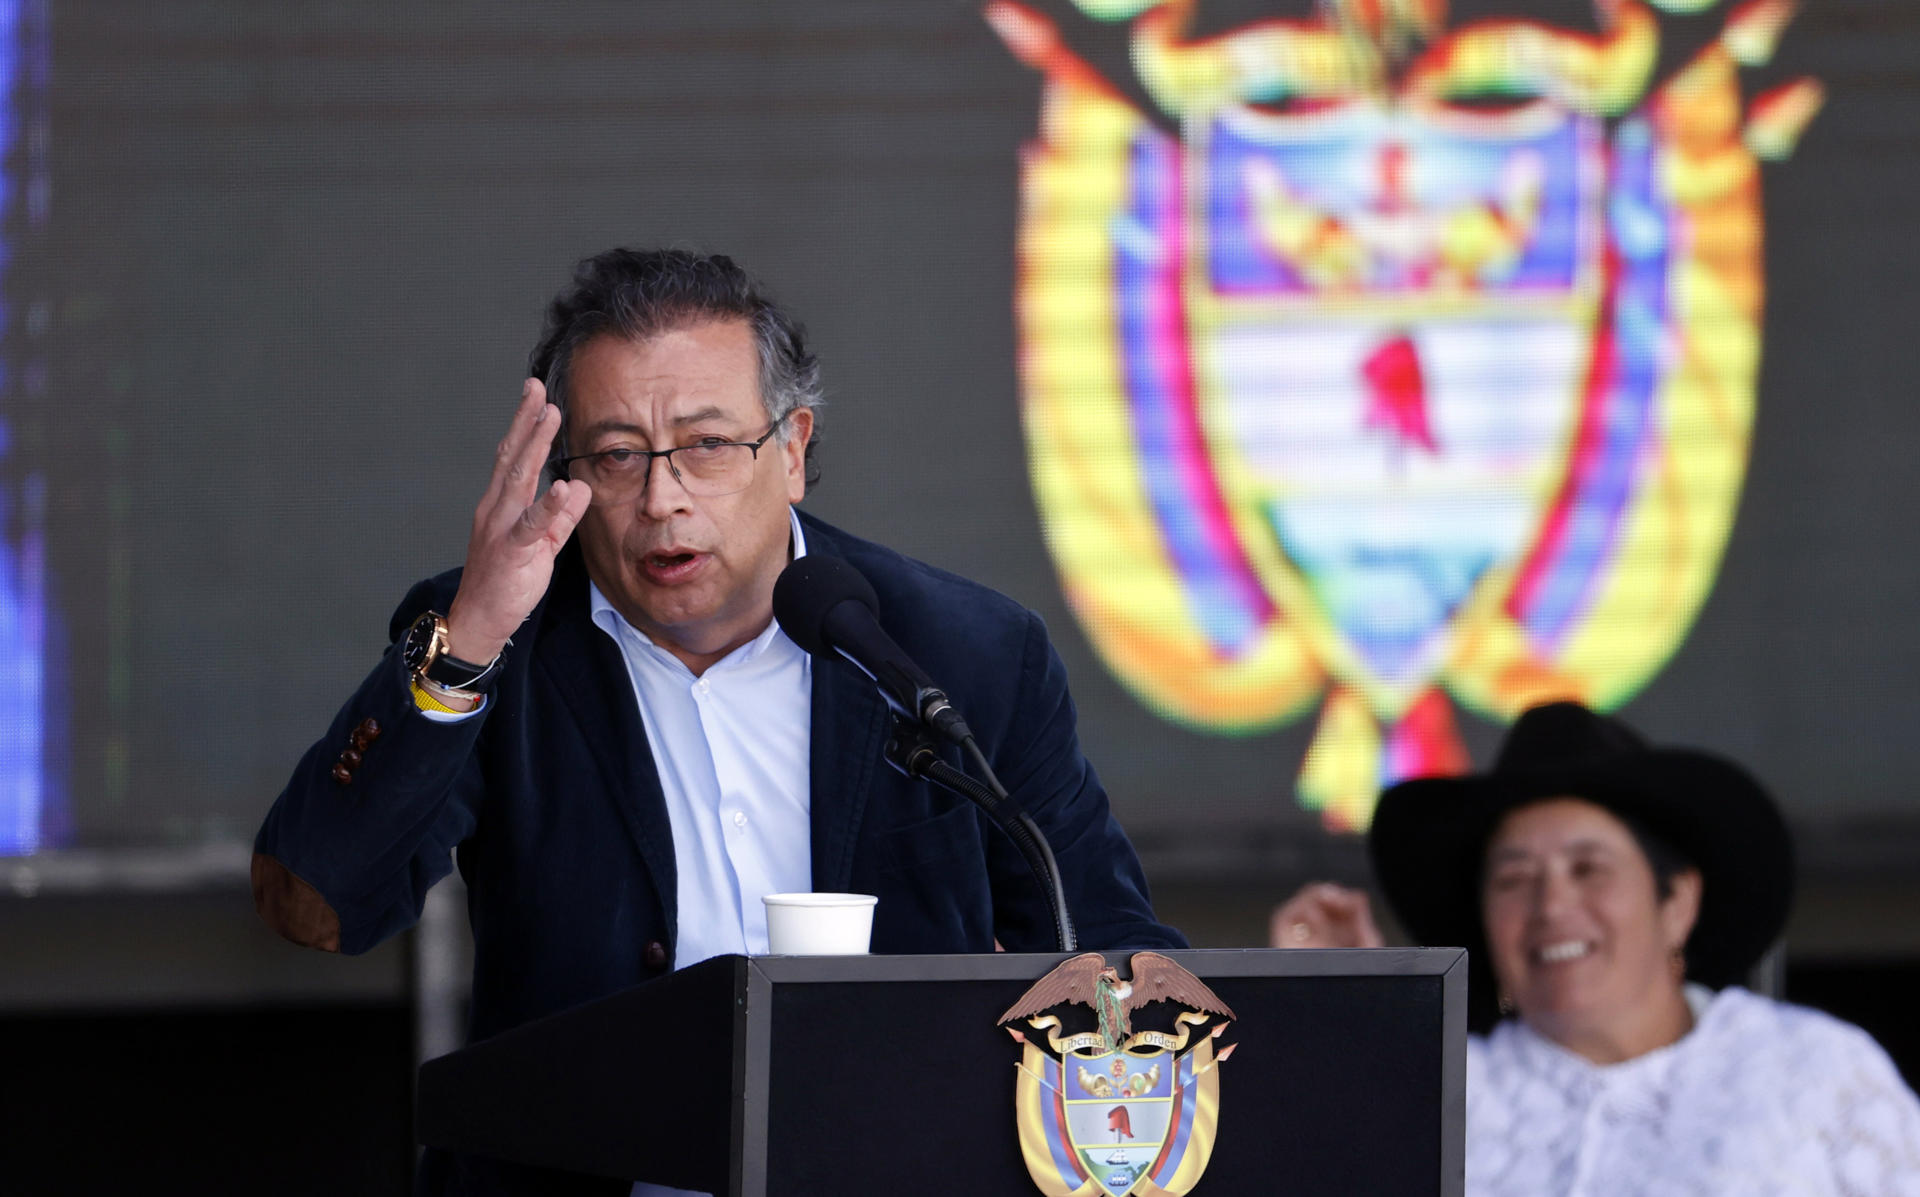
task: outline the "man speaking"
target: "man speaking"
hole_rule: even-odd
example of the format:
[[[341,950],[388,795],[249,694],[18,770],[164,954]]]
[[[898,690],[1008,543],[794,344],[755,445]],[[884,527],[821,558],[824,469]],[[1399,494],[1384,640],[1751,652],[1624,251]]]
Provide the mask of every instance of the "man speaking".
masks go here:
[[[843,559],[873,584],[884,629],[952,697],[1011,799],[1047,836],[1083,947],[1184,947],[1178,932],[1154,922],[1140,866],[1079,746],[1063,668],[1038,617],[998,594],[795,512],[808,483],[820,373],[800,327],[725,256],[615,250],[585,261],[556,301],[474,519],[464,567],[415,585],[391,620],[392,647],[301,762],[260,829],[252,874],[260,914],[290,940],[328,950],[358,953],[411,924],[457,850],[476,944],[470,1034],[477,1039],[718,954],[768,951],[762,894],[814,890],[877,894],[871,946],[886,954],[1053,950],[1052,914],[1016,846],[973,807],[883,763],[890,712],[869,678],[838,656],[809,657],[773,621],[773,585],[791,561],[813,553]],[[433,1192],[507,1191],[512,1170],[429,1153],[420,1187]],[[561,1177],[521,1178],[542,1193],[561,1190]]]

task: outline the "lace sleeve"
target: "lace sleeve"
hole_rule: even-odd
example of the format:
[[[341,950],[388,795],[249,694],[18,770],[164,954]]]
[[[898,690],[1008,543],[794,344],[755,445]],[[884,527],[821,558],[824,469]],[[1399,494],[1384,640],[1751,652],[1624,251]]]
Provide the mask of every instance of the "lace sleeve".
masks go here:
[[[1905,1084],[1882,1048],[1866,1032],[1840,1023],[1818,1067],[1831,1083],[1803,1088],[1798,1113],[1819,1138],[1829,1158],[1837,1193],[1845,1197],[1920,1197],[1920,1102]]]

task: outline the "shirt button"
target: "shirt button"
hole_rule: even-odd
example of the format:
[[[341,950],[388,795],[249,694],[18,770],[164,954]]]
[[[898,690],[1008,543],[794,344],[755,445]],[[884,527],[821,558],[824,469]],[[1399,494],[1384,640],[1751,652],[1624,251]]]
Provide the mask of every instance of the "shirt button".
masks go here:
[[[743,828],[747,825],[748,819],[744,812],[738,811],[734,811],[732,818],[733,823],[736,828]]]

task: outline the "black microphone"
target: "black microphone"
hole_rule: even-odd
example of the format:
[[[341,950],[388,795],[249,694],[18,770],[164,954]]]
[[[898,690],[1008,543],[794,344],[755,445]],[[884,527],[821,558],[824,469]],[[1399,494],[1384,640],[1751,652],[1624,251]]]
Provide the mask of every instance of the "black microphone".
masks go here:
[[[1013,840],[1040,885],[1053,917],[1060,950],[1077,951],[1077,940],[1055,858],[1041,829],[1027,813],[1012,804],[966,724],[944,693],[882,629],[878,620],[878,599],[869,580],[841,559],[811,554],[790,563],[777,580],[773,594],[773,613],[786,635],[810,655],[836,652],[872,679],[896,714],[894,731],[884,748],[887,760],[907,776],[925,778],[978,804]],[[931,745],[930,730],[961,746],[985,777],[984,785],[940,758]]]
[[[809,654],[838,653],[874,681],[891,707],[905,717],[923,723],[954,743],[966,743],[973,735],[949,699],[879,625],[877,597],[868,578],[839,558],[810,554],[790,563],[779,576],[773,592],[773,614],[787,636]]]

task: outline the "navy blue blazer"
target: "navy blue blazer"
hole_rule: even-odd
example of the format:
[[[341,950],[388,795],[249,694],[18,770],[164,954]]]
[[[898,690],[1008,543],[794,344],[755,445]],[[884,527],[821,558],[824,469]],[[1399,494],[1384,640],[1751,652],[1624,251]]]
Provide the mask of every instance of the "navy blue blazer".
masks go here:
[[[482,713],[461,723],[435,723],[416,711],[398,649],[391,648],[302,761],[267,816],[255,846],[316,888],[339,916],[341,950],[360,953],[417,920],[427,889],[447,873],[454,853],[467,885],[475,944],[471,1036],[475,1039],[647,980],[670,967],[676,923],[675,864],[666,808],[632,685],[617,645],[590,620],[586,573],[576,545],[562,552],[547,595],[515,636],[505,669]],[[1048,835],[1085,948],[1185,947],[1179,933],[1154,921],[1143,873],[1079,744],[1064,669],[1038,616],[996,592],[802,516],[809,552],[841,556],[873,581],[886,631],[950,693],[1011,796]],[[951,953],[1053,950],[1052,923],[1038,889],[1012,842],[971,805],[897,773],[881,759],[889,712],[871,683],[844,660],[814,659],[811,752],[811,856],[813,889],[877,894],[872,950],[882,953]],[[446,610],[459,583],[456,570],[415,585],[392,619],[394,639],[423,611]],[[371,717],[382,729],[344,785],[332,773],[355,728]]]

